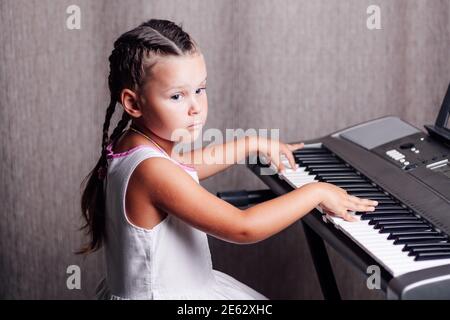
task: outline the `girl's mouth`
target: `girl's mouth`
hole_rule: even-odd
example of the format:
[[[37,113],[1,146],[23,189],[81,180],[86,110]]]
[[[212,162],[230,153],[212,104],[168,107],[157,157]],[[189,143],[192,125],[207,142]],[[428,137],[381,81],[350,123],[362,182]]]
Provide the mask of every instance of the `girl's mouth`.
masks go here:
[[[200,122],[196,123],[195,123],[187,127],[190,128],[200,128],[202,125],[202,123]]]

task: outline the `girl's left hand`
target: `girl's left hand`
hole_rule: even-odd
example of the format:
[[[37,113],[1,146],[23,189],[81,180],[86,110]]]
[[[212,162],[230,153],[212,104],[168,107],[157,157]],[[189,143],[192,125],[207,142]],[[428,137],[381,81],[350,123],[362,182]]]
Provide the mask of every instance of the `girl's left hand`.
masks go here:
[[[280,142],[275,140],[258,137],[258,141],[257,145],[258,147],[258,151],[266,156],[267,160],[275,165],[279,172],[284,172],[285,166],[282,161],[281,156],[285,155],[289,163],[291,169],[294,169],[298,167],[296,163],[293,155],[293,151],[304,147],[304,143],[292,144],[288,144]]]

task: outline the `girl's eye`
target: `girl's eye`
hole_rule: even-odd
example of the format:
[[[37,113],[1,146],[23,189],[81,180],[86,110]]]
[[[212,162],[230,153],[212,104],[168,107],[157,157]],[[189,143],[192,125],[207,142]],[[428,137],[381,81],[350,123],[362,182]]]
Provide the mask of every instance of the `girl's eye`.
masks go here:
[[[181,94],[176,94],[172,96],[171,99],[177,101],[179,101],[181,98]]]
[[[206,89],[206,87],[202,87],[204,88],[200,88],[196,90],[196,94],[201,94],[202,89],[204,92]]]

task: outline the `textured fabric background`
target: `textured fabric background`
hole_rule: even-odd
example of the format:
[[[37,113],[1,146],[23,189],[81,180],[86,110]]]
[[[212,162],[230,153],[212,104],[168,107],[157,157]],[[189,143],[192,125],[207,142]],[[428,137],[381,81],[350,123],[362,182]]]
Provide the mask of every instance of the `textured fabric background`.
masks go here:
[[[0,0],[0,131],[2,139],[0,154],[0,255],[0,299],[91,299],[93,290],[104,272],[101,252],[83,259],[71,253],[82,243],[82,234],[76,230],[80,225],[80,183],[99,158],[101,130],[108,101],[107,78],[109,57],[115,37],[150,18],[166,18],[181,24],[199,43],[205,55],[208,71],[209,118],[206,128],[280,128],[282,141],[301,141],[322,136],[351,125],[392,113],[419,127],[433,122],[450,79],[450,0],[345,0],[339,1],[251,0],[177,1],[59,0]],[[241,246],[210,239],[215,267],[228,273],[271,298],[303,299],[322,298],[301,225],[295,224],[283,232],[258,244]],[[348,299],[368,298],[375,299],[384,298],[382,293],[365,289],[365,277],[330,250],[342,295]],[[242,164],[201,183],[212,193],[223,190],[266,188]],[[82,273],[81,290],[68,290],[66,286],[66,267],[73,264],[79,265]],[[81,7],[81,30],[67,30],[66,25],[66,7],[75,3]],[[372,4],[380,5],[382,30],[366,29],[367,7]]]

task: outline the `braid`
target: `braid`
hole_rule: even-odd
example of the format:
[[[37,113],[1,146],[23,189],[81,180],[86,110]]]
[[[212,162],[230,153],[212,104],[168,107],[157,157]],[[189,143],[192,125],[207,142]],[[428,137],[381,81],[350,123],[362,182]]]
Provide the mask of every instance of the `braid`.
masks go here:
[[[119,137],[126,127],[131,119],[130,115],[125,111],[124,111],[121,119],[118,123],[116,127],[111,135],[110,140],[114,143],[117,138]]]
[[[107,145],[108,145],[109,139],[109,130],[110,122],[116,106],[116,102],[113,97],[111,97],[111,101],[106,111],[105,120],[104,124],[103,125],[102,144],[102,151],[105,150]]]
[[[97,165],[98,166],[97,171],[97,176],[99,180],[103,180],[105,178],[107,170],[107,146],[109,142],[109,130],[110,122],[116,106],[116,100],[111,95],[111,100],[109,105],[106,111],[105,120],[103,127],[101,156]]]

